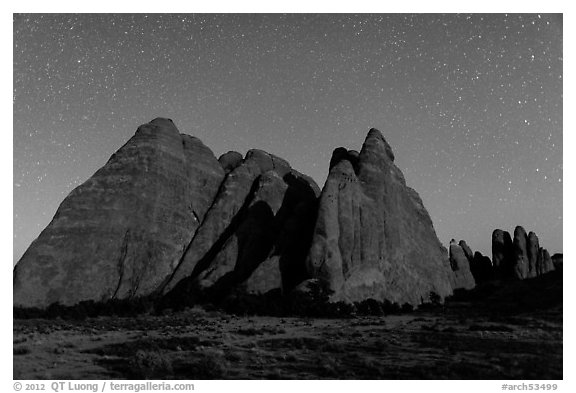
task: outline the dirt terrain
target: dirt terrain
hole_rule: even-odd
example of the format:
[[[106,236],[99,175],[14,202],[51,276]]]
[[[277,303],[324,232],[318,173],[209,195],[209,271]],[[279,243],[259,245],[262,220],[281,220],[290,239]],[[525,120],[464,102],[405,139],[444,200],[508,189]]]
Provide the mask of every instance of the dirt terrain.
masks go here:
[[[145,315],[131,318],[107,316],[76,321],[57,319],[14,319],[14,379],[21,379],[275,379],[562,379],[563,335],[562,310],[562,287],[561,274],[499,287],[487,287],[450,299],[444,306],[395,315],[377,316],[354,316],[340,319],[292,317],[237,316],[195,307],[161,316]]]

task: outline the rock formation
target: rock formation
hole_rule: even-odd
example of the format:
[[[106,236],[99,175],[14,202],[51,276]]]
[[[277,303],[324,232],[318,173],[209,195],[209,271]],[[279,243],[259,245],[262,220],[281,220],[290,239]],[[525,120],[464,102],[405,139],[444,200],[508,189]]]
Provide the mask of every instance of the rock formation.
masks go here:
[[[492,252],[493,256],[492,261],[493,266],[498,276],[511,276],[513,267],[512,262],[513,254],[512,239],[509,232],[499,229],[493,230],[492,239]]]
[[[371,298],[378,300],[387,300],[401,304],[408,303],[416,305],[428,300],[431,293],[443,297],[452,293],[454,277],[450,267],[446,251],[437,238],[430,218],[417,193],[406,185],[403,175],[394,163],[394,156],[390,147],[378,130],[371,128],[359,154],[342,148],[335,149],[330,164],[330,171],[319,201],[318,214],[312,244],[307,260],[308,274],[325,282],[333,292],[332,300],[356,301]]]
[[[462,249],[465,255],[469,262],[471,264],[474,257],[474,254],[472,250],[467,244],[465,240],[460,240],[458,243],[458,244]]]
[[[550,255],[539,244],[537,236],[517,227],[513,243],[508,232],[497,230],[493,233],[494,269],[489,258],[473,253],[464,240],[450,245],[450,254],[439,242],[428,214],[418,194],[407,186],[402,173],[395,164],[392,149],[378,130],[370,129],[360,152],[343,148],[335,149],[329,164],[329,174],[322,191],[311,178],[296,171],[284,160],[261,150],[249,150],[245,156],[231,150],[217,158],[199,139],[180,133],[171,120],[159,118],[139,127],[134,136],[122,147],[89,179],[70,193],[61,204],[51,222],[31,245],[14,269],[14,306],[44,308],[53,303],[71,305],[87,300],[102,301],[150,296],[168,302],[193,302],[238,293],[262,295],[303,291],[311,282],[314,288],[329,289],[331,300],[350,302],[371,299],[405,305],[440,300],[459,288],[469,289],[495,276],[525,278],[543,274],[555,268]]]
[[[467,252],[461,245],[457,244],[453,238],[449,247],[449,256],[451,268],[455,275],[455,282],[454,289],[472,289],[475,285],[475,281],[470,269],[470,262],[467,256]],[[462,239],[459,243],[465,245],[471,255],[471,250]]]
[[[470,266],[471,272],[477,284],[489,281],[493,279],[495,273],[490,258],[477,251],[474,253],[474,257]]]
[[[527,247],[528,265],[529,263],[528,270],[528,277],[535,277],[540,274],[537,274],[537,264],[540,246],[539,245],[539,240],[536,234],[532,231],[528,233],[527,243]]]
[[[219,157],[218,161],[222,166],[226,174],[228,174],[242,163],[243,157],[239,152],[234,151],[230,151],[223,154]]]
[[[556,253],[551,257],[553,264],[554,270],[562,271],[563,269],[563,254],[561,253]]]
[[[15,267],[14,276],[14,305],[43,307],[55,302],[69,305],[85,300],[102,300],[146,295],[154,291],[173,271],[212,203],[224,176],[224,171],[210,150],[199,139],[180,133],[170,119],[156,119],[138,128],[134,136],[100,169],[89,179],[70,193],[61,204],[52,220],[28,249]]]
[[[528,236],[525,231],[523,227],[517,226],[514,231],[513,247],[512,276],[518,279],[524,279],[529,277],[529,269],[528,246]]]
[[[497,229],[493,232],[492,240],[493,262],[494,273],[498,278],[507,279],[523,279],[535,277],[545,274],[554,269],[554,265],[547,250],[540,247],[538,236],[533,232],[526,234],[525,229],[521,226],[516,226],[514,233],[514,240],[512,241],[508,232]]]
[[[542,275],[547,273],[555,269],[553,262],[548,251],[541,247],[538,253],[538,258],[536,266],[536,275]]]
[[[211,151],[196,138],[181,134],[169,119],[156,119],[138,128],[134,136],[91,178],[72,192],[62,203],[53,220],[27,251],[14,270],[14,306],[41,307],[54,303],[70,305],[86,300],[102,301],[152,295],[157,296],[175,291],[175,296],[187,296],[190,289],[228,290],[239,286],[248,293],[260,294],[276,289],[287,290],[308,278],[304,263],[312,237],[319,189],[312,179],[293,170],[285,160],[259,150],[250,150],[244,159],[238,152],[229,152],[216,159]]]

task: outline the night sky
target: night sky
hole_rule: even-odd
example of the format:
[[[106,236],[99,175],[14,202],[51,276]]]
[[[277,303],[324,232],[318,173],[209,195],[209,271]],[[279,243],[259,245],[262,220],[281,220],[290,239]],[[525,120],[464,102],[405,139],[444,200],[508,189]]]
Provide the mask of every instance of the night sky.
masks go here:
[[[465,239],[472,248],[491,256],[491,233],[496,227],[512,231],[517,224],[536,232],[549,253],[562,252],[563,179],[562,144],[563,57],[562,16],[545,14],[439,15],[430,14],[330,15],[197,15],[126,14],[40,15],[14,15],[13,62],[14,180],[14,264],[52,218],[59,204],[71,190],[89,178],[140,126],[156,117],[171,117],[181,132],[197,136],[218,155],[232,149],[244,153],[251,148],[259,148],[287,159],[295,169],[312,176],[322,188],[333,148],[340,146],[359,150],[370,127],[379,128],[390,144],[408,184],[420,194],[442,242],[447,246],[451,238]]]

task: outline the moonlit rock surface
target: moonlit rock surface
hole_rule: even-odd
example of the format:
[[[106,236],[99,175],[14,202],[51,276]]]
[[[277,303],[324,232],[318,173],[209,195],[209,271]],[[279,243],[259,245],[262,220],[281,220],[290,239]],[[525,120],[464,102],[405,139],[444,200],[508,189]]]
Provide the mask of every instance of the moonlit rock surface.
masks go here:
[[[321,194],[313,240],[307,261],[307,267],[311,275],[328,283],[333,293],[332,300],[355,301],[371,298],[403,304],[408,303],[416,305],[428,300],[432,292],[442,298],[452,293],[454,278],[450,267],[446,250],[437,238],[432,222],[417,193],[406,185],[402,173],[393,163],[394,157],[392,150],[378,129],[370,129],[358,158],[356,171],[356,154],[344,154],[344,149],[336,149],[326,183]]]
[[[31,245],[16,266],[14,273],[14,305],[43,307],[56,302],[66,306],[85,300],[120,299],[151,294],[170,275],[180,259],[183,251],[193,237],[213,199],[224,176],[224,171],[210,150],[199,139],[181,134],[170,119],[156,119],[139,127],[135,135],[110,158],[108,162],[83,184],[72,191],[61,204],[51,222]]]
[[[464,249],[459,244],[452,243],[449,247],[449,252],[450,264],[455,276],[455,282],[454,289],[471,289],[475,287],[475,281],[470,269],[470,262]]]

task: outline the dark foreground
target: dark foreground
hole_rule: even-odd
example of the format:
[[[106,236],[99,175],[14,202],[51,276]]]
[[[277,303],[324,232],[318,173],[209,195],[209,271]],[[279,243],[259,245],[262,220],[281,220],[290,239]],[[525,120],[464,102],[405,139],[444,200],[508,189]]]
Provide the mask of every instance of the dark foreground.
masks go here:
[[[562,276],[560,271],[539,278],[520,282],[489,285],[451,299],[443,306],[400,315],[374,316],[356,316],[340,319],[320,319],[293,317],[237,316],[195,308],[163,316],[141,316],[133,318],[101,317],[77,321],[34,319],[14,320],[14,379],[339,379],[562,379],[563,335]]]

